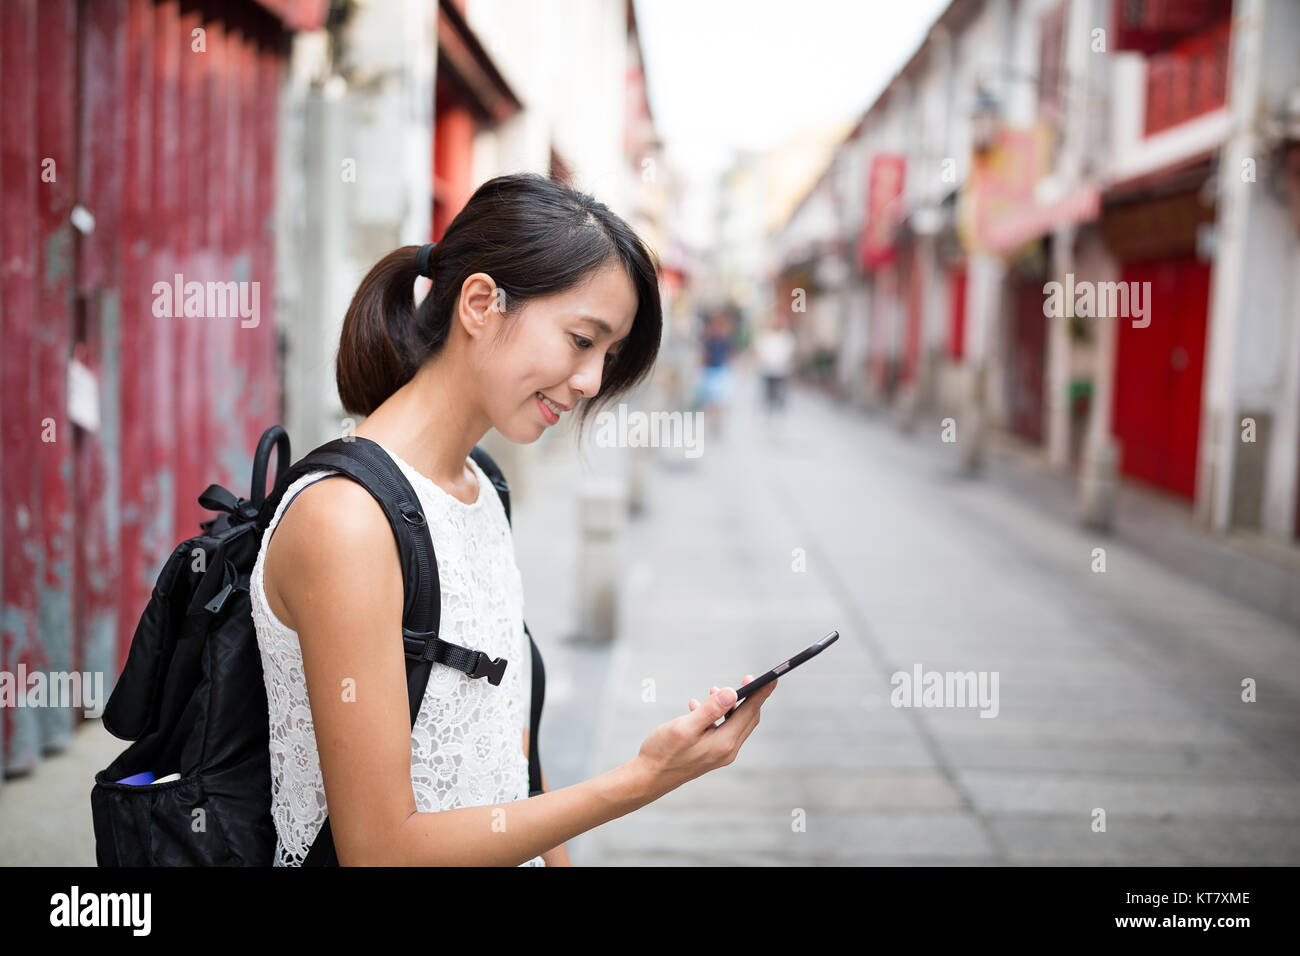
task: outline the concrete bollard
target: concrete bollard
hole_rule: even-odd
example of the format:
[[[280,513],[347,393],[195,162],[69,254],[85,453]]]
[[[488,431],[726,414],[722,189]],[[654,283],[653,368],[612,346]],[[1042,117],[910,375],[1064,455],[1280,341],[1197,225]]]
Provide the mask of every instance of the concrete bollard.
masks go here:
[[[647,444],[632,445],[628,450],[628,515],[639,516],[645,512],[645,488],[648,474],[653,457],[651,445]]]
[[[1110,435],[1097,443],[1091,443],[1082,465],[1081,473],[1078,518],[1081,525],[1098,530],[1110,530],[1113,526],[1117,501],[1118,466],[1119,450],[1117,441]]]
[[[609,641],[614,638],[618,612],[618,590],[621,577],[623,534],[625,520],[626,496],[622,481],[616,478],[590,477],[583,480],[579,492],[580,554],[579,560],[578,625],[581,639],[593,641]]]
[[[918,406],[918,393],[914,383],[908,383],[899,390],[893,410],[893,416],[895,427],[904,434],[910,434],[914,432],[917,424]]]
[[[984,370],[981,366],[968,371],[957,419],[961,469],[966,475],[974,475],[982,471],[984,463],[986,418],[983,404],[985,377]]]
[[[958,442],[960,454],[961,470],[968,475],[974,475],[982,470],[983,462],[983,443],[985,439],[983,432],[984,423],[982,414],[977,405],[970,404],[962,411],[957,419],[958,427]]]

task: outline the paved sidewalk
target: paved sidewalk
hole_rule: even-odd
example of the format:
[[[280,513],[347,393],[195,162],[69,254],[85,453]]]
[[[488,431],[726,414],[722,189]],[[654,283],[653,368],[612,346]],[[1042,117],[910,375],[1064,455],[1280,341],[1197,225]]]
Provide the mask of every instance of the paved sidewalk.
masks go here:
[[[1173,495],[1126,479],[1119,483],[1113,532],[1115,538],[1133,546],[1177,574],[1278,617],[1284,624],[1300,630],[1300,549],[1276,543],[1257,531],[1235,528],[1223,535],[1209,533],[1193,518],[1190,503]],[[1021,498],[1061,516],[1074,516],[1080,496],[1078,476],[1049,466],[1045,451],[1004,434],[993,434],[987,453],[987,478]],[[946,459],[952,458],[952,448],[933,448]]]
[[[755,417],[756,383],[747,376],[725,441],[708,443],[701,458],[657,469],[604,707],[590,771],[600,772],[632,756],[646,734],[714,685],[762,671],[835,628],[843,635],[836,645],[781,682],[738,760],[582,837],[574,861],[586,865],[671,864],[1295,864],[1300,861],[1300,632],[1169,571],[1121,541],[1099,539],[992,482],[962,480],[934,449],[804,391],[795,391],[785,442],[766,441]],[[928,670],[998,672],[1001,710],[990,720],[971,708],[895,708],[890,702],[892,673]],[[1239,699],[1244,678],[1258,681],[1258,703]],[[1106,547],[1107,573],[1091,571],[1093,547]],[[795,548],[806,554],[807,571],[792,571]],[[1098,809],[1105,811],[1105,832],[1093,832]],[[642,700],[647,679],[654,682],[654,700]]]
[[[0,866],[95,866],[95,848],[90,803],[94,774],[109,765],[130,744],[112,736],[97,718],[82,722],[63,751],[42,760],[33,772],[25,776],[8,778],[0,786]]]

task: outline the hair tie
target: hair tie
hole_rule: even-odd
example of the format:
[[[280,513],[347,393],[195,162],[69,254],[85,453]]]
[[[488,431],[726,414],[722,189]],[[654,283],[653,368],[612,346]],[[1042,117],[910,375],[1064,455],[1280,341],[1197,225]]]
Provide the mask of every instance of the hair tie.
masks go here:
[[[418,274],[429,278],[433,278],[429,273],[429,260],[432,252],[436,245],[436,242],[431,242],[423,245],[417,253],[416,260],[416,267]]]

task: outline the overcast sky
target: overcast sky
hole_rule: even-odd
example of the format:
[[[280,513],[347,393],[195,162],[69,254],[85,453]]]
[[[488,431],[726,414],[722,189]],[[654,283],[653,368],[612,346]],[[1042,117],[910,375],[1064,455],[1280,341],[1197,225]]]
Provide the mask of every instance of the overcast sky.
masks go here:
[[[950,0],[634,0],[644,53],[651,110],[673,166],[689,181],[705,185],[725,166],[734,148],[764,148],[779,144],[801,128],[855,121],[916,49],[926,30]],[[699,224],[685,228],[687,234],[701,239]],[[707,223],[706,209],[689,210]]]

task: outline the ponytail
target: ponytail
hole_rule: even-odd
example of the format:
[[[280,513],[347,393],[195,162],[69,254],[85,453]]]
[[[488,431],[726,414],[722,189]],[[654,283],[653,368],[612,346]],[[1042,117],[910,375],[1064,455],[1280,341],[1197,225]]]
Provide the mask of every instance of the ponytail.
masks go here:
[[[413,377],[431,347],[420,330],[428,325],[416,320],[414,284],[421,271],[417,260],[422,246],[411,245],[399,248],[376,263],[360,284],[345,315],[336,365],[336,380],[343,407],[346,412],[367,416]]]

